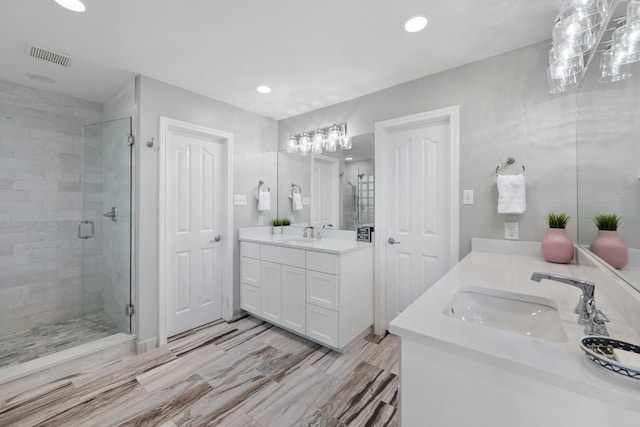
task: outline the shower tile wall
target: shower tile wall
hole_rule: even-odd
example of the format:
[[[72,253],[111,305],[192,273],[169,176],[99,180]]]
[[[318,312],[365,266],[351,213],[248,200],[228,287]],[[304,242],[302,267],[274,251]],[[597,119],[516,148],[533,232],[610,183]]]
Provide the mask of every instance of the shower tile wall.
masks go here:
[[[81,171],[82,161],[82,128],[85,124],[101,121],[102,105],[6,82],[0,81],[0,336],[29,329],[34,326],[81,315],[82,288],[81,271],[81,243],[76,235],[77,224],[82,215]]]

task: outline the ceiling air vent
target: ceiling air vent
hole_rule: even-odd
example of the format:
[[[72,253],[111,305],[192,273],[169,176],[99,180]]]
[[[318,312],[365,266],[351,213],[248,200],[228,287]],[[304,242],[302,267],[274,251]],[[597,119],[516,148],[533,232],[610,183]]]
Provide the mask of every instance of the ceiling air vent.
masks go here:
[[[27,47],[26,52],[29,56],[65,67],[71,67],[71,57],[68,55],[63,53],[57,52],[48,48],[37,46],[32,44],[28,44]]]

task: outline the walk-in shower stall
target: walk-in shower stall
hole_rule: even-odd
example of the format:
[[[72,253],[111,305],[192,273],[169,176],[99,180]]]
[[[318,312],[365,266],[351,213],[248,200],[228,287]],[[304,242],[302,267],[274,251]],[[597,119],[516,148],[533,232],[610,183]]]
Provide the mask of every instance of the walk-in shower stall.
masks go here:
[[[6,111],[13,113],[12,122],[5,119],[0,126],[0,368],[11,366],[95,340],[119,332],[131,333],[131,190],[132,122],[130,117],[86,126],[87,118],[78,117],[82,104],[66,109],[58,107],[52,111],[42,111],[20,105],[8,107],[5,102],[1,115],[10,118]],[[31,96],[41,96],[38,92],[16,87]]]

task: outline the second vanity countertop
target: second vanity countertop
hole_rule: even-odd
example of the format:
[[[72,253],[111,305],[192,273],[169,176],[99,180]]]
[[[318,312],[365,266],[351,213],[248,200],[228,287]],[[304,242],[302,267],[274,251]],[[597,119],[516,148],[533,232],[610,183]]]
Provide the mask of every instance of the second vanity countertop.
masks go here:
[[[279,235],[264,234],[260,235],[244,235],[240,234],[239,240],[249,242],[286,247],[291,248],[316,251],[321,252],[337,254],[343,254],[374,246],[372,243],[360,242],[353,240],[325,237],[321,239],[303,239],[302,237],[291,234]]]
[[[611,319],[607,325],[611,338],[639,344],[638,330],[630,327],[623,314],[616,310],[613,297],[608,299],[607,294],[612,288],[602,284],[612,279],[597,266],[569,264],[565,265],[547,263],[539,257],[472,252],[455,266],[434,285],[391,322],[389,330],[400,337],[435,346],[501,367],[512,372],[636,411],[640,413],[640,381],[624,377],[597,366],[587,359],[580,347],[584,326],[577,324],[577,315],[573,313],[580,294],[579,289],[554,281],[544,280],[540,283],[530,280],[531,274],[537,271],[563,275],[596,282],[595,299],[597,306]],[[447,316],[442,312],[460,289],[468,286],[535,296],[551,300],[557,307],[561,322],[568,337],[568,342],[552,342]]]

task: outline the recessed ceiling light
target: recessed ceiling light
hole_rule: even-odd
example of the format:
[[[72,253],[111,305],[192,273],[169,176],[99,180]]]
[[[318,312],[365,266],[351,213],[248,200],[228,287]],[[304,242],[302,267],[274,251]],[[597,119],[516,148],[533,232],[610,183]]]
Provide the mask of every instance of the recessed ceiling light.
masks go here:
[[[353,159],[352,157],[347,157],[344,159],[346,163],[347,162],[354,160]]]
[[[403,25],[405,32],[413,33],[418,32],[422,30],[427,26],[428,22],[427,18],[423,15],[414,15],[404,20]]]
[[[25,73],[24,75],[29,78],[35,81],[42,83],[47,83],[51,84],[56,83],[56,82],[57,81],[52,78],[43,75],[30,73]]]
[[[264,94],[268,94],[271,92],[271,88],[267,86],[263,85],[259,85],[261,86],[257,86],[256,89],[259,93]]]
[[[69,10],[76,12],[83,12],[87,9],[81,0],[55,0],[55,2],[59,4],[61,6]]]

